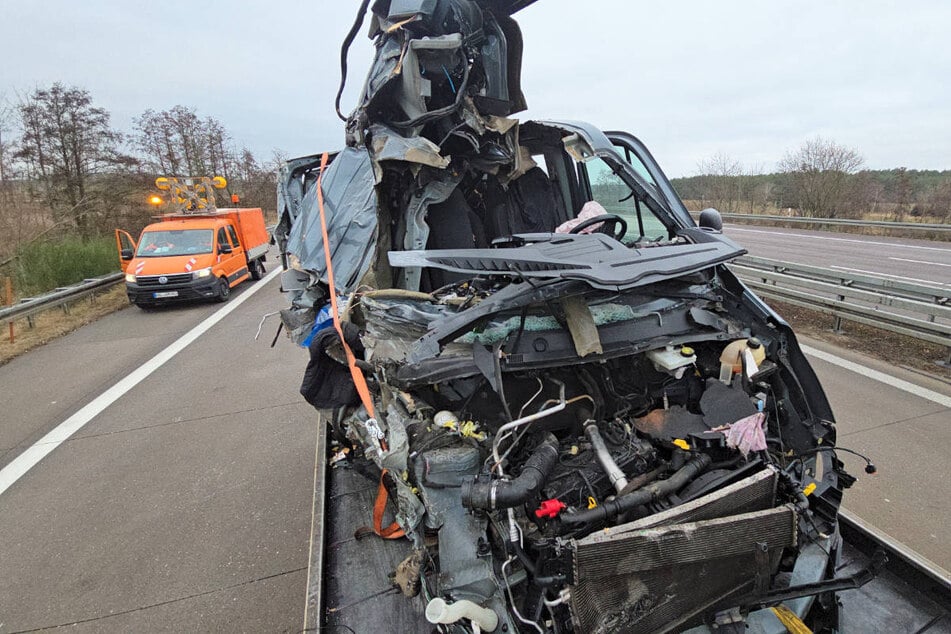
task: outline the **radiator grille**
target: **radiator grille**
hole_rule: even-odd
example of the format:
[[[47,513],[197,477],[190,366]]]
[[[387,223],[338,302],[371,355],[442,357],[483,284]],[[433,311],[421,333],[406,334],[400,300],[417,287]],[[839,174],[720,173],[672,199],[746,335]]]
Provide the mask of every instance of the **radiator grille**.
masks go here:
[[[179,284],[191,281],[193,276],[192,273],[186,273],[182,274],[171,274],[162,276],[136,276],[136,283],[141,286],[158,287],[173,284]],[[159,277],[167,278],[164,284],[160,282]]]
[[[791,507],[768,508],[774,503],[776,478],[775,471],[765,470],[721,490],[671,510],[574,541],[574,584],[571,589],[572,614],[577,630],[587,632],[668,632],[728,596],[751,589],[755,580],[775,571],[782,549],[796,544],[797,515]],[[766,557],[758,557],[759,544],[766,544]]]

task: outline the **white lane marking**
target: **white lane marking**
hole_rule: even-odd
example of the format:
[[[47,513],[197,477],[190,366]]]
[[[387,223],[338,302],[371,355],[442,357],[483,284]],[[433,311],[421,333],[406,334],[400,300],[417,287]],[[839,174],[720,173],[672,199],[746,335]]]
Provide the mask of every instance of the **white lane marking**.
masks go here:
[[[935,262],[910,259],[903,258],[889,257],[890,260],[902,261],[904,262],[917,263],[929,265],[933,265],[947,267],[951,267],[951,264],[939,263]]]
[[[938,404],[951,410],[951,397],[939,393],[887,374],[878,371],[806,345],[799,344],[803,353],[874,380]]]
[[[823,236],[815,236],[806,234],[748,229],[740,229],[733,225],[729,225],[729,231],[733,231],[757,233],[776,235],[793,236],[810,239],[835,241],[857,243],[869,245],[877,245],[904,248],[948,252],[951,248],[928,247],[924,246],[901,244],[903,243],[888,242],[870,241]]]
[[[0,495],[50,453],[113,403],[196,340],[202,335],[236,309],[282,271],[282,268],[276,268],[259,282],[208,317],[174,342],[72,415],[36,442],[3,468],[0,472]]]
[[[909,277],[887,274],[876,271],[865,270],[839,266],[831,266],[830,268],[838,270],[875,275],[875,276],[892,278],[903,281],[918,282],[924,283],[930,285],[946,286],[949,284],[918,278],[909,278]]]

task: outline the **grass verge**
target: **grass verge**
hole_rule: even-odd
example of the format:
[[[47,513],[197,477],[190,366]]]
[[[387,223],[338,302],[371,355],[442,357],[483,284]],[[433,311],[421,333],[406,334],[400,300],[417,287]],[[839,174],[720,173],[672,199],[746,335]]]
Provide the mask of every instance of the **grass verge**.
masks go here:
[[[789,323],[797,334],[821,340],[836,346],[865,354],[896,366],[914,370],[951,383],[951,368],[938,365],[936,361],[947,360],[948,349],[943,346],[853,322],[843,320],[842,332],[832,331],[833,317],[814,311],[769,299],[768,304]]]

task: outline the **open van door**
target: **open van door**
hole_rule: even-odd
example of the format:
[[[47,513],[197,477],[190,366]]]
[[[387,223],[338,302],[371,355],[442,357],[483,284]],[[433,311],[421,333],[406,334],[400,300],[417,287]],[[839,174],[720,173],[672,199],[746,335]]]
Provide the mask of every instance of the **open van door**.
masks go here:
[[[124,272],[129,262],[133,259],[136,248],[136,243],[132,236],[127,232],[116,228],[115,233],[116,241],[120,264],[120,269]]]

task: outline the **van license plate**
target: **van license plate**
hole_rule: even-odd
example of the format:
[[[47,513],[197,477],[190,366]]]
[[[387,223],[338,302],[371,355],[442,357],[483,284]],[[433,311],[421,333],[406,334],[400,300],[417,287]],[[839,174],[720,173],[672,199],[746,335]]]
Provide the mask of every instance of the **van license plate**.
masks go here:
[[[159,299],[160,298],[165,298],[178,297],[178,291],[168,291],[164,292],[153,292],[153,298]]]

